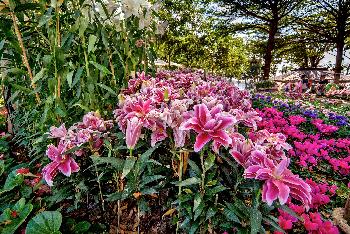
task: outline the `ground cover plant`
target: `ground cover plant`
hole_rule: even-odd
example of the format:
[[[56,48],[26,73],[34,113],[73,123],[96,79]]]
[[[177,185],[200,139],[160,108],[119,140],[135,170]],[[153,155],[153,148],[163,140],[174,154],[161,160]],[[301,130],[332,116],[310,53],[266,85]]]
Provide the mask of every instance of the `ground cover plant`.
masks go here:
[[[299,207],[290,202],[289,207],[304,217],[304,226],[307,231],[312,232],[316,232],[322,229],[322,233],[325,232],[323,228],[327,226],[327,232],[337,232],[332,228],[328,228],[331,225],[322,221],[321,217],[330,217],[332,210],[336,207],[343,207],[348,196],[349,192],[349,147],[350,141],[349,137],[350,129],[348,117],[336,114],[335,112],[305,109],[296,101],[285,102],[281,100],[258,94],[254,98],[254,106],[258,108],[263,121],[258,124],[259,128],[267,129],[271,132],[281,132],[287,137],[287,141],[293,147],[288,152],[288,156],[291,158],[292,164],[291,170],[296,173],[307,179],[306,182],[312,187],[312,201],[311,212],[308,214],[298,211]],[[299,227],[300,223],[292,217],[288,217],[281,213],[280,220],[280,224],[285,225],[285,230],[289,230]]]

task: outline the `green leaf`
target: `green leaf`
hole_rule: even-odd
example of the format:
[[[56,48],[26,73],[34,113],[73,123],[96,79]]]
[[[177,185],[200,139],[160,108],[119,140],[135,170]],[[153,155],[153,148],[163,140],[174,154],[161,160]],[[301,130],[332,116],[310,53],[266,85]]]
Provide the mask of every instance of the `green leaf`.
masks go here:
[[[206,191],[206,195],[211,196],[212,196],[227,189],[227,188],[222,185],[219,185],[214,187],[210,189],[207,189]]]
[[[5,43],[5,39],[3,39],[0,43],[0,50],[2,50]]]
[[[0,160],[0,177],[2,175],[5,169],[5,167],[4,160]]]
[[[199,184],[201,180],[199,178],[195,177],[190,177],[192,178],[189,178],[180,182],[175,182],[176,186],[180,186],[183,187],[193,185],[195,184]]]
[[[140,156],[140,159],[141,165],[144,165],[149,159],[153,152],[157,149],[160,144],[156,144],[155,147],[150,148]]]
[[[126,177],[130,172],[133,168],[135,164],[136,160],[136,158],[134,157],[128,157],[125,162],[124,165],[122,175],[122,179]]]
[[[33,84],[40,80],[44,75],[46,70],[45,68],[42,68],[34,77],[32,81]]]
[[[140,185],[141,188],[150,183],[160,179],[165,178],[165,176],[159,175],[154,175],[152,176],[146,176],[142,178],[142,181]]]
[[[77,234],[80,233],[85,233],[90,229],[91,225],[89,222],[85,221],[82,221],[77,224],[75,226],[73,231],[75,231],[73,232]]]
[[[301,221],[304,221],[302,217],[300,216],[295,212],[287,206],[286,205],[283,205],[279,207],[283,209],[282,210],[286,212],[290,215],[294,217],[295,217]]]
[[[93,61],[90,61],[90,64],[94,65],[96,68],[105,74],[112,74],[106,67],[100,64]]]
[[[80,78],[83,72],[84,68],[85,67],[80,67],[78,68],[73,81],[72,86],[73,88],[78,82],[79,80],[80,82]]]
[[[201,175],[201,171],[199,167],[195,164],[195,162],[189,159],[188,158],[188,163],[193,171],[197,174],[195,175]]]
[[[9,191],[22,184],[24,180],[24,176],[19,174],[18,176],[17,173],[17,169],[15,170],[13,170],[8,176],[5,182],[3,189],[3,191]]]
[[[206,172],[207,171],[214,165],[215,159],[215,155],[211,153],[210,152],[207,158],[206,157],[204,164]]]
[[[218,211],[217,208],[213,207],[210,207],[207,212],[206,215],[206,220],[208,220],[215,216],[215,215],[217,212]]]
[[[122,171],[123,167],[123,160],[118,158],[112,157],[102,157],[92,156],[90,157],[95,165],[105,164],[109,164],[114,167],[117,171]]]
[[[224,210],[224,214],[228,220],[232,221],[233,222],[240,223],[240,221],[235,212],[235,210],[232,204],[230,203],[226,203],[226,206]]]
[[[89,37],[88,42],[88,53],[93,52],[97,49],[94,47],[94,46],[96,42],[97,38],[95,35],[91,34]]]
[[[280,227],[278,223],[278,219],[270,215],[268,217],[264,217],[263,220],[265,223],[269,224],[276,230],[280,232],[285,233],[285,231]]]
[[[72,71],[68,73],[66,78],[67,80],[68,85],[71,89],[72,87],[72,80],[74,73],[74,71]]]
[[[26,228],[26,234],[57,234],[62,233],[59,231],[62,221],[62,215],[57,211],[44,211],[35,216],[34,218],[30,220]]]
[[[96,83],[96,84],[110,93],[115,96],[117,96],[117,94],[114,90],[107,86],[101,83]]]
[[[0,215],[0,220],[3,222],[5,220],[11,219],[11,223],[7,225],[2,229],[0,229],[2,234],[11,234],[15,232],[23,222],[24,222],[31,212],[33,208],[33,205],[29,203],[25,205],[25,199],[21,198],[12,208],[11,210],[9,209],[5,210],[1,216]],[[8,217],[11,211],[16,211],[18,213],[18,217],[14,218],[10,217]]]
[[[261,228],[262,216],[261,212],[257,209],[251,209],[250,219],[251,225],[251,234],[255,234],[258,233]]]
[[[194,211],[198,208],[202,201],[202,198],[200,193],[197,193],[195,196],[194,200],[193,211]]]

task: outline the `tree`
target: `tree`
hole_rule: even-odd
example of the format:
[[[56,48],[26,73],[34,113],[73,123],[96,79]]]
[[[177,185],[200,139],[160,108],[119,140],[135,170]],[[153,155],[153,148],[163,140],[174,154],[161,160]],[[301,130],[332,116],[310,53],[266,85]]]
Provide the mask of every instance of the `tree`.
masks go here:
[[[342,73],[342,66],[345,43],[346,39],[350,36],[350,0],[316,0],[314,6],[312,13],[307,17],[299,20],[304,27],[304,30],[308,32],[317,36],[319,42],[330,43],[334,43],[336,50],[336,60],[334,69],[335,73],[335,82],[339,82],[340,76],[341,71]]]
[[[225,19],[223,20],[232,19],[227,22],[235,24],[239,30],[254,30],[255,32],[267,34],[267,43],[265,49],[263,73],[263,79],[268,79],[270,75],[271,67],[273,60],[273,51],[275,47],[276,37],[278,33],[282,33],[283,29],[291,24],[290,17],[301,5],[305,1],[301,0],[268,0],[264,1],[258,0],[249,0],[245,1],[237,0],[218,0],[220,6],[217,10],[222,12]],[[238,19],[244,22],[240,24],[237,24]]]

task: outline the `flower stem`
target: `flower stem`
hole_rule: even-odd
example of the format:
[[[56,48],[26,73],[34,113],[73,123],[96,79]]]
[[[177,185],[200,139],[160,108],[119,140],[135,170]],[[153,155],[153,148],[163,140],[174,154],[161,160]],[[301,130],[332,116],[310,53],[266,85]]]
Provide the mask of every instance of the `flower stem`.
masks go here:
[[[205,169],[204,158],[204,154],[205,150],[203,149],[200,154],[201,163],[202,171],[201,186],[201,192],[203,196],[205,193]]]
[[[178,199],[181,195],[182,191],[181,181],[182,183],[183,166],[183,153],[182,155],[180,151],[179,160],[179,184],[178,195]],[[178,207],[179,205],[178,212],[178,217],[176,229],[176,233],[178,233],[180,224],[180,216],[181,202],[179,198],[179,203]]]

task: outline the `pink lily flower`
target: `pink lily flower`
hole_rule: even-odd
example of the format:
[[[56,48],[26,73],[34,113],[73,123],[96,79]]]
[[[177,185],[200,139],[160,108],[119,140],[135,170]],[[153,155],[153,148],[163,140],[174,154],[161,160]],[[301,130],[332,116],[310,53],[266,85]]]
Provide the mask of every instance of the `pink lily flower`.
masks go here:
[[[83,124],[84,124],[86,128],[88,128],[92,130],[103,131],[107,130],[106,129],[103,119],[102,120],[98,114],[93,112],[90,112],[85,115],[84,114],[83,120]]]
[[[64,123],[59,127],[58,128],[54,126],[50,127],[50,138],[64,138],[67,134],[67,128],[66,130],[65,125]]]
[[[193,117],[181,124],[180,130],[189,130],[191,129],[198,133],[194,147],[194,152],[199,152],[210,140],[214,140],[214,144],[218,144],[222,145],[226,147],[232,143],[232,140],[228,134],[225,130],[234,123],[234,118],[230,115],[224,115],[222,112],[222,105],[218,105],[214,107],[209,111],[205,104],[199,104],[194,106],[194,112]]]
[[[131,120],[127,120],[126,139],[126,143],[128,148],[130,149],[134,149],[139,139],[141,134],[142,124],[137,117],[133,117]]]
[[[79,169],[79,165],[75,162],[75,160],[68,155],[64,155],[65,150],[66,152],[66,147],[61,143],[56,147],[52,144],[48,146],[48,148],[46,152],[47,156],[52,160],[52,162],[45,166],[42,171],[45,180],[49,186],[52,186],[54,177],[56,176],[58,171],[69,177],[73,172],[78,172],[80,168]]]
[[[289,170],[287,168],[289,164],[289,159],[284,159],[277,165],[270,159],[265,157],[264,161],[259,164],[250,166],[245,170],[244,174],[245,178],[249,178],[254,179],[261,180],[265,181],[262,192],[262,200],[268,203],[268,205],[272,205],[273,201],[278,198],[281,205],[285,204],[287,201],[289,196],[293,197],[300,201],[308,208],[311,203],[312,198],[311,195],[311,189],[309,185],[296,175],[295,175]]]

